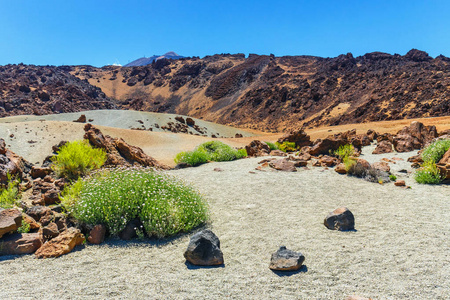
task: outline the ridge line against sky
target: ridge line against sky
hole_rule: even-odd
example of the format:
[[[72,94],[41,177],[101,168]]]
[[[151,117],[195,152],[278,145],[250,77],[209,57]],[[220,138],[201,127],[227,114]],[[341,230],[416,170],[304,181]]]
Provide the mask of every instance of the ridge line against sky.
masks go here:
[[[278,3],[264,0],[258,1],[141,1],[135,0],[125,1],[62,1],[50,0],[36,1],[18,0],[12,1],[0,0],[2,15],[0,19],[0,65],[19,63],[42,65],[88,65],[101,66],[116,63],[125,64],[143,56],[161,55],[171,50],[183,56],[203,56],[225,53],[292,55],[305,55],[332,57],[351,52],[355,57],[376,51],[403,55],[413,48],[428,52],[433,58],[441,54],[450,57],[450,1],[435,0],[425,1],[370,1],[360,0],[338,1],[325,0],[311,1],[285,1]]]

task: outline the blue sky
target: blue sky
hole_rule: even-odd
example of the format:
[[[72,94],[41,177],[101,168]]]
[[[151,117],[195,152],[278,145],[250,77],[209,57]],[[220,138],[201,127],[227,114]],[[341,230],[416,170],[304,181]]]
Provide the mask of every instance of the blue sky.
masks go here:
[[[46,0],[0,0],[0,64],[21,63],[43,65],[72,65],[85,64],[101,66],[117,62],[124,64],[140,57],[174,51],[185,56],[202,56],[220,53],[246,53],[285,55],[312,55],[330,57],[349,52],[356,56],[375,51],[404,54],[412,48],[424,50],[434,57],[440,54],[450,57],[450,1],[413,1],[363,1],[319,1],[214,1],[160,1]]]

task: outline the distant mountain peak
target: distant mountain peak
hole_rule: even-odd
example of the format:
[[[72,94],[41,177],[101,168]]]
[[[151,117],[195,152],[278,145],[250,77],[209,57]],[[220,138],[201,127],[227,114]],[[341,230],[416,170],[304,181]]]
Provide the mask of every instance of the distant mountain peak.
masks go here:
[[[185,57],[180,55],[179,55],[173,51],[170,51],[162,55],[154,55],[150,57],[143,57],[135,60],[125,65],[124,66],[124,67],[143,66],[150,64],[154,61],[161,59],[179,59]]]

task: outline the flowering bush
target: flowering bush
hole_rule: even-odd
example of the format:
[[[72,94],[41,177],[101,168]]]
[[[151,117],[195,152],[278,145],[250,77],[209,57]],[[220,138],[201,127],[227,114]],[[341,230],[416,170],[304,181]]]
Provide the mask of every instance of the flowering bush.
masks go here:
[[[205,163],[209,161],[229,161],[242,158],[247,156],[246,149],[241,149],[237,150],[219,141],[212,141],[201,144],[194,151],[184,152],[179,153],[175,158],[176,163],[184,162],[189,164],[192,166],[196,166]]]
[[[107,158],[106,152],[101,149],[93,148],[87,140],[81,140],[66,143],[65,145],[60,148],[57,155],[52,158],[52,167],[58,175],[58,176],[65,177],[72,180],[84,175],[90,171],[101,167],[105,162]]]
[[[128,222],[136,218],[140,219],[148,236],[166,237],[181,232],[186,232],[206,222],[207,218],[207,206],[205,201],[195,189],[170,176],[147,169],[107,169],[82,179],[81,178],[63,194],[62,202],[73,216],[82,222],[91,225],[104,224],[112,235],[116,235],[125,228]]]
[[[444,179],[441,175],[439,170],[436,165],[433,161],[428,161],[424,163],[422,167],[417,170],[414,175],[414,179],[419,183],[424,184],[438,184]]]
[[[436,163],[442,158],[445,153],[450,147],[450,140],[446,139],[448,140],[439,140],[434,142],[424,149],[423,153],[422,154],[422,159],[426,162],[431,161]]]
[[[16,203],[19,199],[20,197],[18,186],[20,182],[12,177],[10,174],[7,174],[8,182],[5,186],[0,186],[0,207],[5,208],[12,208]]]
[[[276,142],[276,145],[278,149],[284,152],[292,152],[297,150],[297,146],[296,146],[295,142],[290,142],[286,141],[282,143]]]

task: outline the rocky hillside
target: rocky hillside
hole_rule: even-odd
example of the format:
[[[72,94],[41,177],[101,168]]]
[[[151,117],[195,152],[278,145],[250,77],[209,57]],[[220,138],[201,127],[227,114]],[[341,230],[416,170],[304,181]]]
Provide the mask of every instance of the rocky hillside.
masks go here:
[[[117,106],[102,92],[100,88],[93,86],[87,82],[69,73],[70,68],[66,67],[40,66],[26,65],[12,65],[0,66],[0,117],[15,115],[30,114],[38,115],[68,112],[76,112],[85,110],[100,109],[112,109]]]
[[[351,53],[333,58],[324,58],[308,56],[289,56],[283,57],[250,55],[246,58],[243,54],[226,54],[195,58],[184,58],[177,60],[160,59],[147,66],[129,67],[118,67],[110,66],[99,68],[88,66],[78,66],[59,68],[40,67],[44,70],[50,70],[69,79],[69,86],[79,86],[80,90],[97,91],[97,97],[86,102],[99,105],[109,103],[107,97],[114,99],[121,108],[148,111],[182,114],[224,124],[270,131],[281,131],[305,125],[309,126],[330,125],[375,121],[450,115],[450,59],[443,56],[432,58],[425,52],[413,49],[403,56],[376,52],[354,58]],[[4,102],[18,101],[17,97],[24,97],[17,83],[14,90],[9,89],[10,98],[1,97]],[[67,94],[50,95],[63,101],[64,97],[74,97],[64,83],[60,88]],[[38,68],[29,66],[6,66],[19,72],[21,68]],[[0,82],[10,79],[1,72]],[[88,83],[101,89],[89,88]]]

